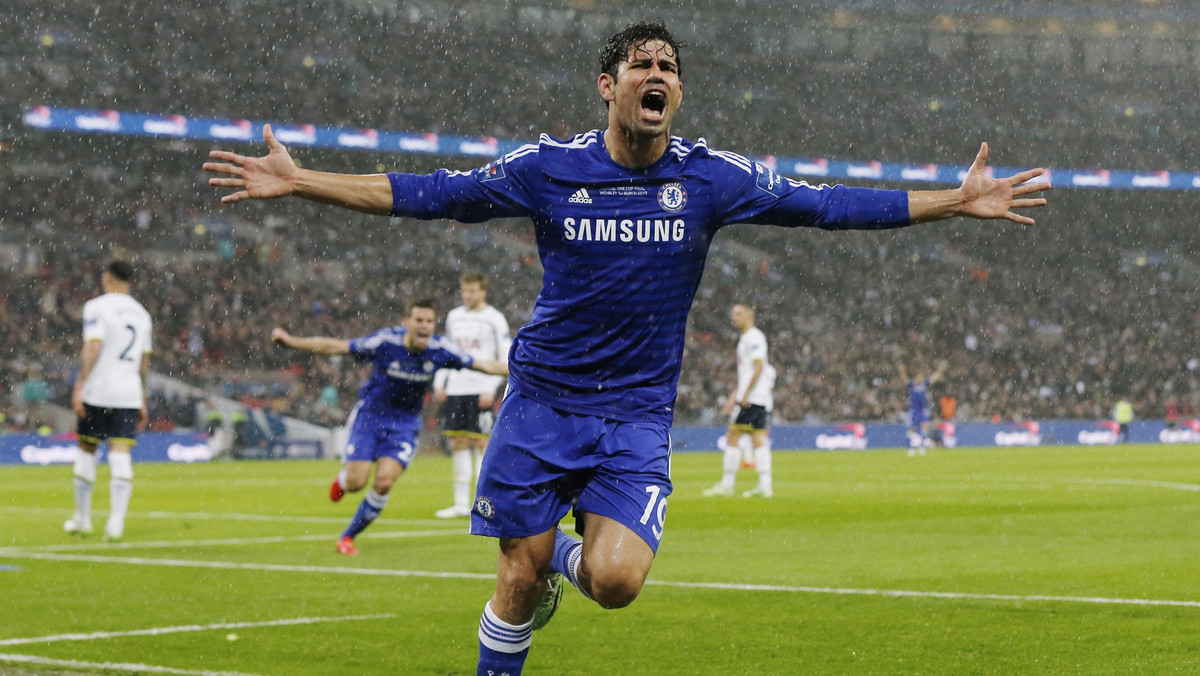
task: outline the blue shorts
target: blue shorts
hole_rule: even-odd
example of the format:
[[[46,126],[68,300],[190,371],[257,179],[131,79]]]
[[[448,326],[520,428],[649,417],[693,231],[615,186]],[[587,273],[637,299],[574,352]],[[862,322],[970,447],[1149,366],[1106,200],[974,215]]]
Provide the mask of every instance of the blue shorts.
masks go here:
[[[663,533],[668,497],[672,491],[670,476],[670,442],[668,425],[652,423],[631,423],[558,410],[510,390],[501,407],[483,461],[471,517],[471,533],[494,537],[528,537],[554,528],[573,506],[576,513],[600,514],[621,523],[642,538],[656,552]]]
[[[79,439],[97,445],[104,440],[126,444],[132,446],[136,444],[137,427],[140,409],[132,408],[114,408],[98,407],[84,403],[85,415],[77,420],[77,435]]]
[[[385,416],[365,409],[360,401],[351,412],[347,422],[350,429],[345,450],[344,461],[373,461],[383,458],[393,458],[407,469],[417,451],[417,438],[422,424],[419,415],[403,416]]]

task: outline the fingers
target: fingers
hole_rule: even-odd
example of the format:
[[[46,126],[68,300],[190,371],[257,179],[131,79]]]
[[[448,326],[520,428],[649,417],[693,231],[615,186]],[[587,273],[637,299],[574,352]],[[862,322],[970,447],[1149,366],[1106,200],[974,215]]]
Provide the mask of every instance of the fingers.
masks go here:
[[[214,159],[223,160],[230,162],[234,162],[238,164],[244,164],[247,157],[231,152],[218,150],[214,150],[210,152],[210,157]]]
[[[983,142],[977,155],[970,169],[972,171],[982,171],[987,162],[989,152],[987,143]]]
[[[203,164],[202,168],[206,171],[218,172],[238,176],[242,176],[244,171],[243,167],[237,165],[225,163],[217,163],[209,162]]]
[[[1004,218],[1007,220],[1027,226],[1031,226],[1035,224],[1035,220],[1010,211],[1005,213]]]
[[[1008,179],[1013,185],[1022,184],[1045,173],[1045,168],[1037,168],[1024,171],[1012,176]]]
[[[1011,203],[1011,208],[1030,208],[1046,206],[1048,201],[1044,198],[1036,198],[1034,199],[1025,199],[1013,200]]]
[[[263,130],[263,136],[264,140],[268,145],[269,149],[273,152],[277,149],[282,150],[285,148],[283,146],[275,137],[271,128],[270,124],[265,124]]]
[[[221,199],[221,203],[228,204],[250,198],[250,193],[244,190],[239,192],[224,196]]]

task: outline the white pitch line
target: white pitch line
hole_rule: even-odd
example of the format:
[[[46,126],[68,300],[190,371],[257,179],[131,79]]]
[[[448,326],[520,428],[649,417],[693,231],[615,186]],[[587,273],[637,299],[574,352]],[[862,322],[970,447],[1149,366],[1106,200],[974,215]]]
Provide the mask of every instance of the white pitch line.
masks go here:
[[[220,520],[256,522],[267,522],[275,524],[294,523],[333,524],[344,524],[349,520],[349,516],[324,517],[316,516],[290,516],[283,514],[262,514],[211,512],[181,512],[159,511],[139,512],[135,511],[129,514],[128,518]],[[376,524],[395,524],[429,526],[446,525],[447,521],[443,519],[419,519],[388,516],[377,519]],[[16,507],[0,507],[0,513],[5,512],[31,514],[69,515],[70,509]],[[94,515],[107,515],[107,510],[93,510]]]
[[[699,583],[649,580],[646,585],[682,588],[698,588],[720,590],[784,592],[817,594],[874,596],[904,598],[926,598],[960,600],[979,600],[1021,602],[1051,602],[1113,605],[1156,606],[1200,608],[1200,601],[1187,601],[1152,599],[1134,599],[1045,595],[1020,595],[1000,594],[857,588],[836,588],[801,586],[742,584],[726,583]]]
[[[372,569],[337,566],[323,566],[268,564],[146,558],[28,552],[13,552],[0,550],[0,558],[9,558],[100,563],[124,563],[129,564],[174,567],[283,572],[322,573],[353,574],[375,576],[495,580],[495,573],[477,573],[407,570]]]
[[[232,629],[302,625],[323,623],[372,620],[394,618],[395,614],[380,614],[326,617],[308,617],[252,622],[219,623],[204,625],[185,625],[113,632],[74,633],[0,640],[0,646],[8,646],[73,641],[86,641],[137,636],[154,636],[177,633]]]
[[[1200,608],[1200,601],[1189,601],[1162,599],[1137,599],[1043,595],[1024,595],[853,588],[701,582],[687,582],[648,580],[645,585],[675,588],[798,593],[962,600],[980,600],[1014,602],[1045,602],[1162,607]],[[0,556],[58,561],[74,561],[96,563],[123,563],[127,564],[281,572],[330,573],[376,576],[487,580],[494,580],[494,574],[444,571],[425,571],[244,563],[63,554],[15,553],[11,555],[0,552]]]
[[[68,552],[77,551],[94,552],[99,547],[106,551],[137,549],[227,546],[273,544],[297,542],[336,540],[336,534],[312,534],[295,536],[270,536],[254,538],[233,538],[198,540],[153,541],[139,542],[70,544],[0,548],[0,555],[11,552]],[[390,532],[372,532],[369,539],[391,539],[425,537],[448,535],[470,535],[465,529],[442,529],[437,530]]]
[[[131,663],[87,662],[72,660],[55,659],[28,655],[10,654],[0,654],[0,662],[32,664],[42,666],[64,667],[74,669],[97,669],[115,671],[123,671],[129,673],[152,673],[171,674],[185,676],[259,676],[243,672],[224,672],[200,670],[191,670],[151,665]]]
[[[1149,480],[1114,478],[1082,478],[1080,479],[1068,479],[1067,482],[1076,483],[1095,483],[1126,486],[1161,488],[1193,492],[1200,492],[1200,485],[1195,484]]]

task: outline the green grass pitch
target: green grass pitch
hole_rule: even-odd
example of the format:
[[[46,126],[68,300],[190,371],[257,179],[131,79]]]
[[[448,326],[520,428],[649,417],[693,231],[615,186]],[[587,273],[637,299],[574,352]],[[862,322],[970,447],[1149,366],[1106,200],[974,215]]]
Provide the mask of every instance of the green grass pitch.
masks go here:
[[[677,454],[665,536],[648,584],[631,608],[605,612],[570,589],[554,621],[535,634],[526,675],[599,674],[1152,674],[1200,672],[1200,448],[1193,446],[938,450],[914,459],[898,451],[775,454],[775,499],[703,498],[700,492],[719,477],[719,454]],[[466,534],[466,521],[442,522],[432,515],[450,499],[450,461],[422,455],[400,481],[382,518],[358,540],[359,557],[336,555],[333,543],[359,501],[357,495],[333,505],[325,493],[337,466],[331,462],[223,462],[193,465],[139,464],[124,544],[68,537],[60,530],[72,507],[69,467],[0,467],[0,673],[355,674],[474,675],[477,619],[493,588],[496,542]],[[95,526],[100,530],[107,508],[107,468],[101,468],[95,498]],[[738,491],[752,487],[754,472],[742,470]]]

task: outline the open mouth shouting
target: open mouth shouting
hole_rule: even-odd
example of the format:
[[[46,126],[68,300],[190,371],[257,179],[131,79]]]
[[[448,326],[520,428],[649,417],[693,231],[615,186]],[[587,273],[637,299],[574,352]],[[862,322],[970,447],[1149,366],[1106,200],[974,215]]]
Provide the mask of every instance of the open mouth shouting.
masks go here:
[[[650,122],[660,122],[664,120],[668,100],[666,92],[659,90],[651,90],[644,93],[641,98],[641,113],[643,118]]]

